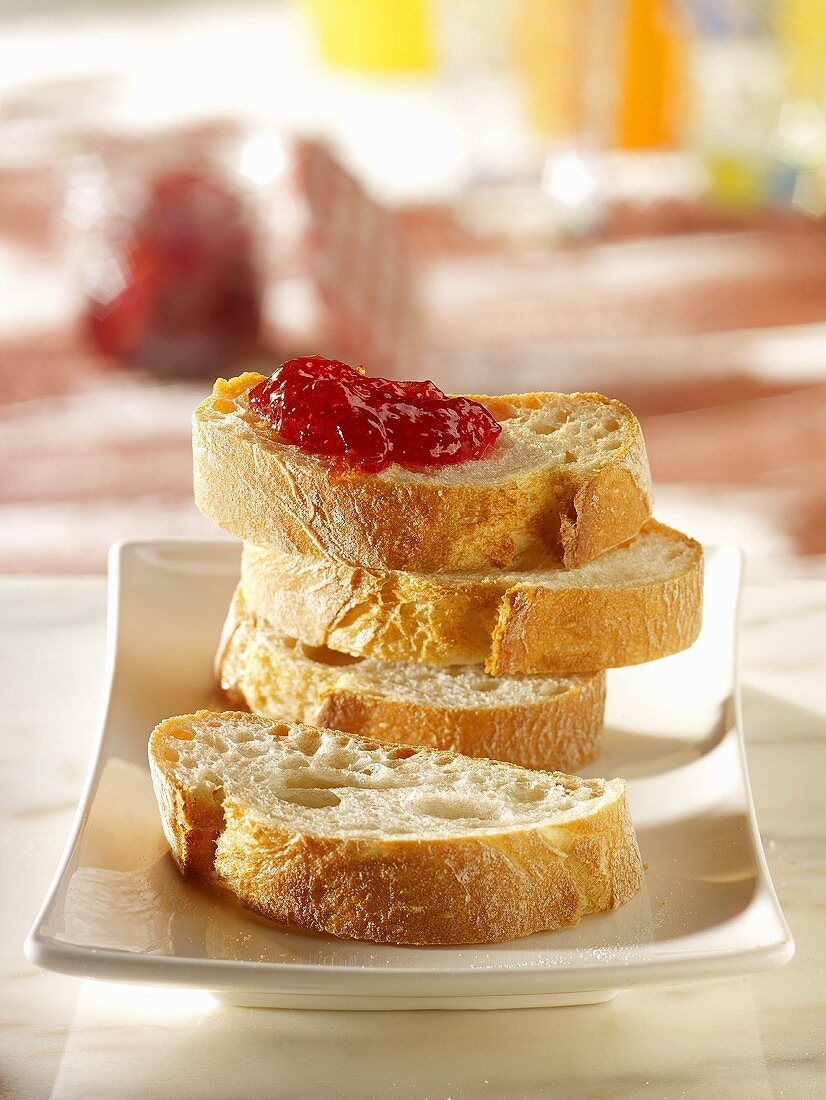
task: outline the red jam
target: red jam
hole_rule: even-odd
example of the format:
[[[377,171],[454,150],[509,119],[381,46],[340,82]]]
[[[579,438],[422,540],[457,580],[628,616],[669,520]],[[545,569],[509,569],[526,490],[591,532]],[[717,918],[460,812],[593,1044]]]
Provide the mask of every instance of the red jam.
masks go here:
[[[490,452],[502,428],[483,405],[463,397],[448,397],[431,382],[399,381],[364,376],[363,372],[344,363],[315,355],[289,360],[249,392],[249,406],[272,426],[279,436],[307,453],[337,458],[362,471],[377,472],[394,463],[410,468],[435,468],[483,458]]]
[[[89,302],[88,322],[91,335],[100,351],[129,363],[164,369],[181,374],[214,374],[249,354],[257,345],[260,323],[260,296],[254,260],[252,227],[247,223],[241,197],[220,179],[203,171],[164,175],[149,183],[147,199],[129,227],[122,227],[123,240],[112,240],[114,267],[120,274],[121,285],[98,287]]]

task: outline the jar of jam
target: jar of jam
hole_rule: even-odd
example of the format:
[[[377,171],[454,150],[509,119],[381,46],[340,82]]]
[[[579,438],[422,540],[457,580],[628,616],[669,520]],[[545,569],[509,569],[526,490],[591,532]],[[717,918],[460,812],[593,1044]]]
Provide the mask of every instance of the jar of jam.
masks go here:
[[[252,197],[232,169],[226,142],[209,141],[183,138],[162,142],[160,150],[114,148],[90,159],[97,167],[95,183],[86,182],[86,190],[97,188],[97,210],[87,229],[89,236],[83,266],[84,302],[83,323],[88,338],[100,353],[125,365],[142,367],[161,375],[184,377],[212,377],[249,359],[259,348],[261,325],[261,294]]]

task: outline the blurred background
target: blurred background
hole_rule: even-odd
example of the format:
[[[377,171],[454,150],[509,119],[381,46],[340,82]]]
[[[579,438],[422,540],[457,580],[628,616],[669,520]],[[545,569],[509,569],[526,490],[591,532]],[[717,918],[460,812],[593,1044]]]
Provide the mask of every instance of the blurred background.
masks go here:
[[[826,575],[826,4],[821,0],[245,0],[0,2],[0,552],[0,572],[101,572],[114,539],[157,534],[216,534],[192,504],[188,417],[216,375],[271,367],[297,353],[319,352],[363,363],[370,373],[431,379],[448,391],[598,390],[628,402],[643,421],[657,492],[657,515],[707,540],[733,540],[746,548],[751,578]]]

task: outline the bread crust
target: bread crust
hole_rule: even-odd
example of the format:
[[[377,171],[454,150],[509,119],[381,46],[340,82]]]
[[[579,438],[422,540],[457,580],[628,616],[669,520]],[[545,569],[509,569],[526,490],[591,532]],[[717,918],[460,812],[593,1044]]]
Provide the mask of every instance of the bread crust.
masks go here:
[[[488,674],[569,674],[630,665],[661,658],[691,646],[699,632],[702,616],[702,549],[697,542],[650,519],[638,536],[665,535],[686,552],[682,570],[664,579],[620,587],[577,586],[552,588],[504,574],[477,579],[353,567],[315,554],[296,555],[244,545],[242,580],[246,604],[254,614],[280,625],[281,631],[315,646],[325,646],[349,654],[388,660],[413,661],[436,666],[483,664]]]
[[[627,902],[643,884],[643,869],[622,779],[607,783],[608,794],[593,811],[554,825],[537,823],[504,831],[443,838],[410,837],[365,839],[317,835],[283,830],[263,821],[232,798],[223,799],[220,828],[215,832],[211,862],[180,856],[193,850],[188,833],[214,829],[215,813],[202,822],[190,793],[181,788],[162,755],[171,718],[157,727],[150,740],[150,764],[166,833],[183,873],[194,873],[231,892],[244,906],[273,921],[346,938],[398,944],[493,943],[576,924],[584,915],[611,910]]]
[[[217,379],[212,395],[198,405],[193,418],[194,493],[199,510],[223,529],[254,544],[292,552],[321,552],[342,561],[373,568],[433,571],[514,567],[519,560],[561,560],[571,568],[634,536],[651,513],[650,477],[641,429],[625,407],[600,395],[581,395],[616,410],[629,427],[619,447],[586,475],[567,474],[566,467],[525,471],[499,481],[453,484],[442,482],[438,474],[414,480],[356,473],[333,477],[329,462],[308,455],[232,415],[233,402],[264,378],[252,373],[231,380]],[[473,397],[494,412],[513,405],[535,408],[559,395],[531,394],[499,398]]]
[[[567,690],[519,705],[485,706],[483,694],[478,707],[454,707],[378,694],[366,684],[354,685],[346,667],[339,682],[313,684],[313,665],[309,662],[300,677],[287,674],[261,654],[260,642],[248,632],[259,627],[236,609],[244,607],[240,594],[236,594],[216,660],[217,679],[231,704],[271,719],[287,718],[382,740],[453,751],[469,756],[496,759],[543,770],[574,771],[592,761],[601,752],[606,688],[605,672],[592,673],[577,679]]]

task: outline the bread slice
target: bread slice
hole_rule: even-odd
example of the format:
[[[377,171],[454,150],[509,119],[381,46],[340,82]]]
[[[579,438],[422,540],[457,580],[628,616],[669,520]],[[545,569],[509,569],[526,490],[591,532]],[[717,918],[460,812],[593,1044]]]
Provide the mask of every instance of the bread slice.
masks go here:
[[[702,615],[702,549],[696,541],[651,519],[633,540],[572,571],[558,565],[541,571],[432,574],[362,569],[317,554],[295,555],[245,544],[242,563],[242,587],[250,612],[279,625],[280,630],[311,645],[383,660],[414,661],[436,666],[480,664],[492,675],[539,673],[570,674],[647,662],[687,648],[698,636]]]
[[[490,677],[478,665],[436,669],[419,664],[391,662],[348,656],[323,647],[315,648],[284,636],[269,623],[248,613],[240,587],[233,600],[216,661],[217,677],[230,702],[270,718],[306,722],[402,743],[459,751],[474,757],[491,757],[533,767],[573,770],[595,758],[600,748],[605,696],[604,672],[581,677]]]
[[[218,380],[211,395],[196,408],[193,421],[194,491],[199,510],[223,529],[258,546],[303,553],[316,552],[369,568],[426,571],[530,567],[541,561],[560,560],[572,568],[635,536],[651,512],[651,487],[647,458],[639,423],[624,405],[595,394],[539,394],[478,398],[502,424],[502,432],[489,457],[430,472],[411,471],[394,464],[378,474],[335,472],[326,458],[308,455],[292,445],[283,443],[249,407],[246,393],[264,378],[256,373]]]
[[[497,942],[575,924],[585,915],[614,909],[631,898],[642,884],[643,870],[622,780],[582,779],[427,749],[418,749],[244,714],[200,712],[163,721],[151,735],[148,756],[166,837],[181,871],[197,873],[226,889],[247,907],[276,922],[343,937],[402,944],[444,944]]]

